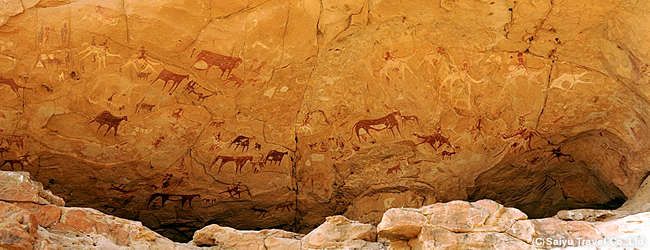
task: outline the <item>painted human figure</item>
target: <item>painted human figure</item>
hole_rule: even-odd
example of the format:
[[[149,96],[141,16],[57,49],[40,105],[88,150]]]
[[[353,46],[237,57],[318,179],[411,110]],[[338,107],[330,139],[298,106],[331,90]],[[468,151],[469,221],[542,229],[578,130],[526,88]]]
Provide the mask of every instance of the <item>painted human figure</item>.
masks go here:
[[[143,61],[142,64],[143,65],[141,70],[144,70],[146,66],[147,64],[148,66],[147,53],[147,52],[144,46],[141,46],[138,55],[137,59]]]
[[[524,58],[523,57],[523,53],[519,52],[517,55],[517,67],[524,67],[522,68],[527,69],[526,62]]]
[[[52,39],[52,38],[54,31],[53,29],[49,27],[45,27],[44,33],[42,39],[42,43],[40,43],[44,46],[49,46]]]
[[[61,44],[64,45],[67,43],[67,39],[68,33],[67,23],[64,23],[63,28],[61,30]]]
[[[120,72],[126,68],[130,68],[136,72],[141,73],[145,71],[149,71],[155,73],[159,72],[153,68],[153,65],[162,65],[162,62],[156,62],[152,61],[148,58],[148,54],[145,48],[145,46],[141,46],[139,50],[136,53],[136,57],[131,59],[120,68]]]
[[[100,45],[100,49],[98,54],[97,55],[98,61],[99,59],[98,63],[100,67],[106,68],[106,59],[107,55],[113,55],[108,52],[108,39],[107,39],[101,44]]]
[[[141,46],[140,51],[139,49],[138,59],[141,59],[146,60],[146,54],[147,54],[146,50],[144,46]]]
[[[394,57],[390,51],[387,51],[385,56],[384,58],[386,61],[391,60],[395,59],[394,58]]]

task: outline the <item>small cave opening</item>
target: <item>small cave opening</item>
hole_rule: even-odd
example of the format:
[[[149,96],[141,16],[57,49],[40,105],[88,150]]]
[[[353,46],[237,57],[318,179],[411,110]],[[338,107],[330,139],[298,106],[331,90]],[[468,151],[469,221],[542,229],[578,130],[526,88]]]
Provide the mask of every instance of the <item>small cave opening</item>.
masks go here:
[[[628,199],[625,193],[618,184],[617,179],[635,179],[623,161],[627,158],[622,151],[612,153],[608,145],[619,145],[621,141],[608,139],[604,137],[587,133],[576,137],[561,145],[549,145],[531,150],[512,157],[507,157],[494,167],[487,171],[482,173],[475,179],[474,186],[468,188],[468,200],[473,201],[484,199],[492,199],[508,207],[516,207],[533,219],[555,216],[559,210],[585,209],[596,209],[615,210],[622,206]]]
[[[572,170],[554,169],[525,174],[519,173],[516,166],[509,165],[483,173],[476,181],[476,186],[468,196],[468,200],[473,201],[484,199],[491,199],[507,207],[516,207],[528,215],[531,219],[551,217],[561,210],[584,209],[602,209],[613,210],[622,206],[628,198],[620,189],[610,182],[598,176],[579,164],[574,164]]]

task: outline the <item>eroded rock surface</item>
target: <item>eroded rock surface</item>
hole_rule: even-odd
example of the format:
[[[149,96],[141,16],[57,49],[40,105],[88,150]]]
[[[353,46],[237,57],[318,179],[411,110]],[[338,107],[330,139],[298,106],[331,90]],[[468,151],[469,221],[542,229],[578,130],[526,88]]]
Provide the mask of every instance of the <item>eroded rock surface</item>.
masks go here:
[[[392,208],[387,211],[377,229],[380,239],[385,238],[392,249],[552,249],[570,249],[574,247],[602,247],[602,249],[615,249],[625,247],[647,247],[644,242],[650,235],[646,230],[650,224],[650,213],[641,213],[603,222],[566,221],[555,218],[535,219],[526,219],[525,215],[515,208],[505,208],[492,200],[481,200],[473,203],[458,201],[429,205],[418,209],[400,208]],[[402,228],[414,228],[413,221],[406,218],[415,216],[409,214],[416,213],[426,217],[429,212],[451,207],[455,208],[435,217],[428,217],[428,221],[420,222],[418,230],[402,230]],[[598,240],[610,241],[606,243],[584,244]],[[612,239],[621,239],[622,244],[617,245],[617,241],[610,245]]]
[[[327,217],[325,222],[306,235],[275,229],[257,231],[232,229],[214,224],[196,231],[190,243],[175,243],[144,227],[141,223],[118,218],[93,209],[68,207],[31,201],[15,200],[5,192],[0,192],[0,247],[10,249],[165,249],[294,249],[298,250],[317,249],[511,249],[546,249],[556,247],[576,247],[587,244],[578,243],[566,245],[551,243],[538,239],[572,240],[633,239],[639,239],[641,243],[650,236],[646,230],[650,225],[650,212],[638,213],[618,218],[605,218],[597,222],[591,222],[571,220],[567,221],[556,218],[526,219],[526,215],[514,208],[508,208],[490,200],[482,200],[475,202],[454,201],[446,203],[438,203],[418,208],[393,208],[388,210],[377,227],[340,216]],[[2,178],[13,184],[0,186],[0,191],[7,189],[20,190],[24,188],[27,193],[35,188],[42,193],[47,193],[38,183],[30,180],[28,174],[0,171]],[[645,246],[626,243],[622,245],[609,245],[613,247]],[[586,210],[572,212],[585,214]],[[22,185],[21,182],[31,184],[31,186]]]
[[[175,243],[143,226],[142,223],[114,217],[89,208],[79,208],[63,207],[63,199],[53,195],[39,183],[31,180],[28,173],[0,171],[0,178],[3,182],[0,186],[0,248],[5,249],[87,249],[91,248],[114,249],[195,249],[195,246]],[[47,201],[56,201],[51,203]]]
[[[175,241],[190,241],[194,232],[211,223],[240,229],[280,228],[305,234],[337,213],[362,223],[379,223],[386,209],[401,207],[416,208],[440,202],[490,199],[525,212],[531,218],[553,217],[559,210],[616,208],[635,194],[648,171],[650,76],[650,42],[646,39],[650,29],[650,2],[633,0],[593,1],[524,0],[466,1],[439,0],[327,1],[301,0],[170,1],[136,0],[0,0],[0,157],[3,170],[25,170],[72,206],[86,206],[117,216],[138,221]],[[458,204],[460,210],[482,214],[493,210]],[[473,226],[443,225],[455,234]],[[410,235],[418,233],[417,226],[402,226]],[[46,196],[37,196],[44,201],[57,205]]]

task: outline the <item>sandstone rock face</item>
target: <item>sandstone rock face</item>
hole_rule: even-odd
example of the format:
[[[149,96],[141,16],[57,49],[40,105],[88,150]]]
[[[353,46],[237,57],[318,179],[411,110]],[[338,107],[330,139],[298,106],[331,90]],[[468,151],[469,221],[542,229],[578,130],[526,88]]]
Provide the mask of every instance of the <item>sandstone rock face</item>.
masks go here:
[[[416,208],[440,202],[490,199],[509,207],[516,207],[532,218],[551,217],[562,209],[614,209],[636,193],[648,170],[650,81],[649,2],[632,0],[594,1],[503,0],[458,1],[446,0],[317,1],[309,0],[269,1],[101,0],[0,0],[0,160],[2,170],[25,170],[72,206],[83,206],[120,217],[135,220],[176,241],[191,241],[193,232],[211,223],[239,229],[279,228],[305,233],[323,223],[326,217],[338,214],[362,223],[379,223],[385,211],[397,207]],[[493,204],[448,203],[434,207],[436,214],[419,213],[433,224],[451,207],[478,216],[466,224],[449,220],[439,226],[456,235],[470,230],[501,231],[523,217]],[[417,226],[423,218],[415,214],[410,224],[387,223],[386,227],[407,232],[403,237],[438,233]],[[29,191],[24,202],[59,205],[46,195]],[[88,211],[61,211],[61,219],[71,212],[83,219]],[[484,216],[498,210],[507,214],[497,219]],[[93,227],[92,221],[81,221],[82,229]],[[55,213],[36,215],[53,218]],[[400,215],[411,219],[410,211]]]
[[[35,216],[17,206],[1,201],[0,202],[0,213],[2,219],[0,221],[0,247],[4,248],[27,249],[32,248],[36,240],[38,225]]]
[[[304,235],[278,230],[246,231],[239,231],[235,229],[227,227],[221,227],[217,225],[210,225],[200,230],[196,231],[192,243],[198,246],[216,246],[222,249],[300,249],[300,239]]]
[[[0,171],[0,180],[4,180],[0,186],[0,248],[5,249],[87,249],[91,248],[110,249],[195,249],[193,245],[175,243],[143,226],[140,222],[131,221],[104,214],[94,209],[62,207],[64,203],[60,197],[52,195],[50,191],[44,190],[41,184],[31,180],[29,174],[21,172],[14,172]]]
[[[28,202],[45,205],[65,206],[65,202],[60,197],[53,195],[50,190],[45,190],[41,183],[31,180],[30,174],[26,172],[11,172],[3,171],[0,177],[0,194],[1,200],[24,202]]]
[[[339,249],[344,247],[367,248],[373,248],[366,243],[376,241],[376,228],[371,225],[349,220],[343,216],[334,216],[332,217],[328,217],[324,223],[305,236],[301,241],[301,245],[306,248],[323,249]]]
[[[650,236],[646,231],[650,223],[650,213],[641,213],[603,222],[565,221],[556,218],[534,219],[529,219],[516,209],[503,207],[491,200],[483,200],[471,203],[458,201],[434,204],[417,209],[394,208],[387,211],[377,229],[380,241],[389,241],[390,249],[547,249],[554,248],[567,249],[583,247],[610,247],[614,249],[625,247],[645,247],[643,240]],[[443,207],[455,207],[455,209],[419,224],[419,233],[415,234],[409,230],[394,230],[403,225],[411,228],[413,220],[404,220],[404,214],[419,213],[424,216],[430,211],[439,211]],[[604,239],[610,242],[602,243],[586,244]],[[618,241],[610,239],[620,239],[623,244],[617,245]],[[639,240],[639,244],[634,243],[634,239]],[[454,227],[448,225],[464,225]]]
[[[0,193],[0,247],[5,249],[209,249],[294,249],[298,250],[319,249],[536,249],[609,246],[615,248],[634,246],[645,246],[643,241],[649,237],[647,229],[650,225],[650,213],[639,213],[605,221],[591,222],[570,220],[566,221],[557,218],[529,219],[517,209],[504,207],[491,200],[482,200],[472,203],[460,201],[433,204],[419,208],[394,208],[387,211],[378,227],[338,216],[327,217],[325,222],[306,235],[275,229],[258,231],[240,230],[213,224],[197,231],[190,243],[175,243],[144,227],[141,223],[113,217],[92,209],[64,207],[31,201],[11,200],[9,196],[2,196],[5,192]],[[7,179],[22,175],[25,183],[39,184],[30,180],[28,175],[0,171],[0,176]],[[13,186],[5,185],[0,187],[0,191],[6,189],[31,191],[31,186],[22,185],[18,182],[13,182]],[[593,243],[604,239],[621,239],[621,242]],[[568,214],[588,214],[586,210],[562,212]]]

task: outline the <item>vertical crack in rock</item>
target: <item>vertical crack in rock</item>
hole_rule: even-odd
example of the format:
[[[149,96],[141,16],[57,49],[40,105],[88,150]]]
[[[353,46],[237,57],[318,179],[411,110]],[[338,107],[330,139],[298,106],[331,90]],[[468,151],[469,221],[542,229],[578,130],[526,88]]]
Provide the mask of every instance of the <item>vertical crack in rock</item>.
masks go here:
[[[555,60],[554,59],[551,63],[547,79],[547,83],[546,87],[544,91],[544,97],[543,101],[542,108],[537,118],[536,124],[535,127],[535,131],[539,132],[538,127],[539,129],[539,125],[542,115],[543,115],[547,105],[548,99],[551,83],[551,78],[553,73],[553,69],[555,64]]]
[[[509,34],[514,25],[514,11],[517,5],[516,1],[513,6],[509,9],[510,15],[510,21],[504,25],[504,29],[503,27],[505,33],[504,36],[507,39],[509,39]]]
[[[550,7],[544,18],[542,20],[539,25],[536,26],[534,31],[527,38],[526,36],[522,37],[522,41],[523,41],[528,44],[526,51],[529,51],[530,47],[531,47],[533,42],[537,42],[535,40],[538,38],[537,35],[538,32],[546,22],[554,8],[554,0],[549,0],[550,2]]]
[[[282,49],[279,64],[282,64],[285,58],[285,50],[286,38],[289,26],[290,17],[291,9],[291,0],[287,0],[288,5],[287,7],[286,20],[284,24],[284,29],[282,37]]]
[[[126,29],[126,43],[127,45],[130,44],[130,31],[128,19],[128,15],[126,7],[126,0],[122,0],[122,9],[124,14],[124,18]]]

